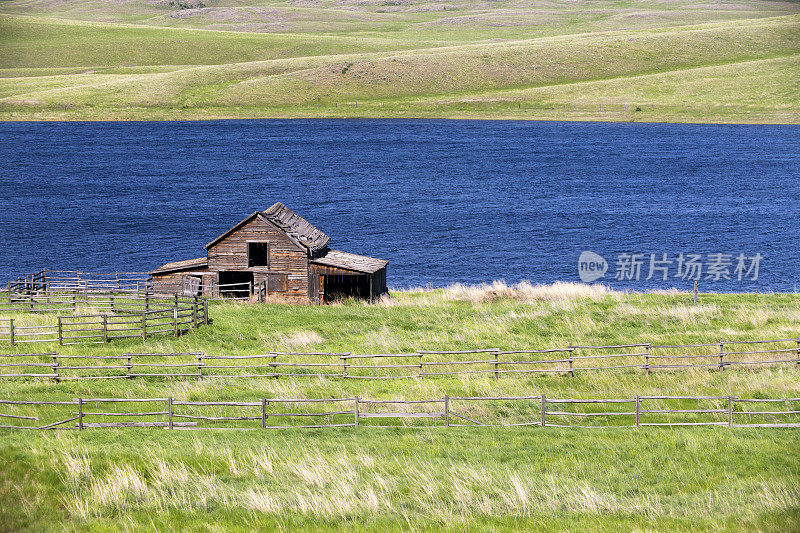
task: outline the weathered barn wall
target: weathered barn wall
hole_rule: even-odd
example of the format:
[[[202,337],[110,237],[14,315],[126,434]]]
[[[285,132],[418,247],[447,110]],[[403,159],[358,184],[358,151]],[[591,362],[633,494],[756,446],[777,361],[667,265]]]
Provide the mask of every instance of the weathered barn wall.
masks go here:
[[[276,292],[272,290],[276,284],[271,283],[269,295],[271,298],[289,301],[293,303],[309,303],[308,291],[309,285],[307,252],[289,239],[284,232],[268,221],[260,217],[255,218],[207,249],[209,270],[216,271],[236,270],[253,272],[255,284],[266,281],[269,274],[286,276],[286,292]],[[269,242],[269,267],[248,267],[248,242]]]
[[[212,296],[205,291],[211,284],[216,283],[216,278],[215,273],[210,272],[206,269],[199,270],[183,271],[160,274],[152,274],[153,291],[157,293],[174,293],[179,290],[183,286],[184,278],[188,276],[201,276],[203,280],[203,295]]]

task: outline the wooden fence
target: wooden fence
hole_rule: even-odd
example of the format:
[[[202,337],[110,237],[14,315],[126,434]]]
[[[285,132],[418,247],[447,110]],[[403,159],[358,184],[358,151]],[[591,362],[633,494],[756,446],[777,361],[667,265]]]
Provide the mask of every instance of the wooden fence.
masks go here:
[[[14,280],[7,283],[7,294],[12,295],[21,295],[38,292],[81,291],[87,290],[92,291],[117,291],[142,292],[151,288],[150,275],[144,272],[116,272],[110,273],[75,271],[63,271],[43,269],[33,273],[21,275]]]
[[[179,335],[208,322],[208,312],[207,301],[202,298],[127,292],[114,290],[102,292],[83,290],[65,290],[27,294],[24,298],[19,295],[9,297],[7,301],[0,301],[0,312],[65,313],[56,317],[54,323],[43,325],[28,325],[12,318],[0,318],[0,342],[7,342],[12,345],[30,343],[56,343],[60,345],[109,342],[114,339],[127,338],[141,338],[145,340],[151,336],[163,334]],[[83,313],[84,309],[93,313]]]
[[[197,285],[193,290],[188,288],[184,282],[173,282],[157,281],[152,285],[157,292],[171,294],[175,293],[188,295],[199,294],[206,298],[214,300],[255,302],[269,302],[270,295],[283,294],[285,291],[277,287],[270,287],[269,279],[253,282],[228,283],[226,284],[204,281],[202,285]]]
[[[658,345],[573,346],[543,350],[522,350],[420,351],[404,354],[379,354],[357,355],[346,353],[300,352],[273,352],[250,355],[209,355],[202,352],[170,353],[125,353],[118,355],[60,355],[56,352],[9,354],[0,354],[0,378],[50,378],[55,380],[112,379],[145,377],[160,378],[258,378],[317,377],[351,379],[404,379],[467,374],[488,375],[496,379],[506,375],[551,373],[574,376],[576,372],[611,370],[652,372],[662,370],[709,369],[721,370],[759,365],[789,364],[800,369],[800,338],[751,341],[722,341],[710,344]],[[166,330],[182,326],[167,321],[161,327]],[[105,336],[112,339],[112,334],[106,323]],[[148,334],[146,329],[140,333],[137,327],[135,336]],[[71,338],[64,335],[62,342]]]
[[[569,399],[534,396],[452,397],[446,395],[440,399],[413,400],[350,398],[303,399],[263,398],[238,401],[185,401],[169,398],[75,398],[65,401],[0,400],[2,429],[78,429],[117,427],[161,427],[171,429],[231,429],[246,430],[291,428],[378,427],[497,427],[530,426],[565,428],[612,428],[658,426],[670,427],[691,426],[726,426],[732,428],[800,428],[800,398],[747,399],[730,396],[637,396],[630,398],[596,399]]]
[[[186,281],[169,282],[159,281],[155,286],[150,274],[142,272],[117,272],[109,273],[78,271],[60,271],[43,269],[33,273],[21,275],[14,280],[7,283],[5,294],[9,301],[28,301],[32,295],[44,296],[50,293],[87,293],[100,292],[131,293],[138,294],[143,293],[176,294],[184,296],[200,296],[211,299],[266,302],[270,292],[269,281],[222,284],[205,282],[205,284],[187,285]]]

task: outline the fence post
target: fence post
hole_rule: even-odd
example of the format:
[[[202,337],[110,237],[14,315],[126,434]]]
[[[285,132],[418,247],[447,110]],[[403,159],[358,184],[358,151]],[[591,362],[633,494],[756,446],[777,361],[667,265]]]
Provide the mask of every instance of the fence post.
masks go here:
[[[198,298],[195,294],[193,304],[193,327],[196,329],[198,326],[198,311],[199,313],[198,304]]]
[[[728,396],[727,400],[728,400],[727,412],[728,418],[728,428],[732,427],[733,423],[733,398],[732,396]]]
[[[149,311],[149,292],[147,291],[145,291],[145,310],[148,311]]]
[[[208,302],[207,298],[203,298],[203,312],[204,314],[203,319],[203,323],[204,325],[208,325]]]
[[[177,305],[173,310],[173,332],[175,337],[179,337],[178,330],[178,312]]]
[[[347,357],[348,356],[344,355],[339,357],[342,361],[342,375],[343,379],[348,377],[347,372]]]
[[[569,375],[570,377],[574,377],[574,356],[573,358],[574,351],[574,347],[573,349],[571,342],[568,347],[569,349]]]
[[[645,347],[645,365],[646,375],[650,375],[649,353],[649,349],[650,347],[649,342]]]
[[[541,427],[545,427],[546,425],[545,419],[546,413],[546,400],[544,392],[541,397]]]
[[[494,379],[496,382],[499,378],[499,349],[494,349]]]
[[[107,315],[102,315],[103,337],[103,342],[106,343],[108,342],[108,332]]]
[[[356,396],[355,399],[354,420],[355,427],[359,427],[359,396]]]
[[[719,370],[724,371],[724,363],[723,359],[725,354],[724,351],[724,343],[722,339],[720,341],[719,368]]]
[[[63,345],[63,336],[62,317],[58,315],[57,319],[58,339],[58,343],[59,345]]]
[[[423,354],[421,353],[419,353],[419,378],[422,378],[423,376],[423,364],[422,360],[423,358]]]
[[[799,369],[800,367],[800,338],[798,338],[796,339],[797,345],[797,363]]]
[[[127,366],[127,378],[130,379],[132,378],[131,369],[132,371],[132,355],[128,354],[126,368]]]
[[[173,422],[173,399],[170,395],[170,397],[168,397],[168,405],[169,429],[174,429]]]
[[[82,398],[78,398],[78,425],[79,431],[83,431],[83,402]]]
[[[273,370],[273,378],[276,379],[278,378],[277,369],[277,352],[272,355],[273,360],[271,365]]]
[[[142,340],[146,342],[146,312],[142,314],[142,325],[141,323],[142,331]]]
[[[635,399],[635,427],[640,427],[640,396],[636,394]]]
[[[12,346],[16,344],[15,341],[14,323],[14,319],[10,317],[9,321],[10,341],[10,342]]]
[[[445,425],[447,427],[449,427],[449,397],[446,393],[444,396],[444,405]]]
[[[57,384],[59,382],[58,367],[59,365],[56,353],[53,353],[52,356],[53,366],[54,380]]]
[[[267,402],[266,398],[262,397],[262,429],[266,429],[266,419],[267,417],[266,412],[266,408]]]

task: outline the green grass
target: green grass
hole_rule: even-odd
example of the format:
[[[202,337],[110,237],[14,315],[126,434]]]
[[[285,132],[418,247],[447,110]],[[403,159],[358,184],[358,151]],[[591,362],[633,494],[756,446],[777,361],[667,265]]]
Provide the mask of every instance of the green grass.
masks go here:
[[[0,6],[0,119],[165,119],[276,117],[408,117],[796,123],[800,114],[800,90],[794,81],[799,75],[800,21],[797,4],[745,2],[738,6],[711,6],[680,2],[603,2],[560,5],[531,0],[519,4],[462,2],[442,8],[441,4],[378,2],[297,7],[280,2],[216,2],[204,8],[183,9],[124,1],[113,6],[85,1],[63,4],[7,2]]]
[[[399,44],[387,39],[295,34],[262,34],[238,32],[218,32],[160,28],[5,16],[0,19],[0,44],[3,48],[0,64],[1,69],[59,68],[66,67],[94,68],[173,65],[213,65],[238,62],[260,61],[284,58],[386,50],[396,50]]]
[[[800,528],[798,431],[713,428],[570,430],[551,428],[361,428],[357,429],[171,432],[159,429],[89,430],[85,432],[0,432],[0,521],[4,529],[56,530],[370,530],[503,531],[507,530],[688,531],[791,531]],[[377,306],[349,301],[327,307],[214,303],[209,310],[214,323],[182,337],[56,348],[60,353],[106,355],[132,351],[202,350],[210,354],[251,354],[274,350],[307,351],[397,352],[424,348],[441,349],[550,347],[568,344],[645,342],[682,343],[797,337],[800,326],[800,302],[795,294],[701,294],[697,306],[687,293],[619,294],[573,286],[537,287],[495,285],[489,287],[397,292]],[[414,399],[458,395],[544,394],[551,397],[622,397],[634,394],[736,395],[743,397],[800,397],[800,374],[794,364],[770,367],[666,372],[616,371],[579,372],[573,377],[554,375],[505,377],[496,382],[489,376],[456,376],[395,381],[356,381],[318,378],[264,379],[89,381],[54,383],[42,380],[0,382],[0,397],[62,400],[78,397],[165,397],[189,400],[253,399],[263,397],[361,397],[377,399]],[[510,402],[497,417],[524,413],[523,402]],[[48,315],[14,315],[33,324],[47,321]]]
[[[210,354],[262,353],[268,351],[308,351],[370,353],[400,353],[422,349],[471,349],[493,347],[505,349],[562,347],[566,345],[621,344],[640,342],[671,344],[715,342],[720,338],[749,340],[797,337],[800,332],[800,302],[796,294],[701,294],[697,305],[693,305],[692,294],[674,291],[655,293],[622,293],[580,284],[561,283],[550,286],[533,286],[527,283],[509,286],[501,281],[487,286],[469,287],[455,286],[443,289],[399,291],[375,305],[349,300],[336,304],[320,306],[289,306],[281,304],[209,303],[209,314],[213,324],[178,338],[169,336],[143,342],[139,340],[121,340],[102,346],[57,346],[53,344],[35,345],[45,350],[56,349],[65,354],[83,353],[88,347],[96,354],[138,351],[205,351]],[[53,314],[4,313],[2,318],[15,317],[20,325],[54,324]],[[78,314],[89,311],[79,305]],[[20,346],[17,350],[25,351],[30,347]]]

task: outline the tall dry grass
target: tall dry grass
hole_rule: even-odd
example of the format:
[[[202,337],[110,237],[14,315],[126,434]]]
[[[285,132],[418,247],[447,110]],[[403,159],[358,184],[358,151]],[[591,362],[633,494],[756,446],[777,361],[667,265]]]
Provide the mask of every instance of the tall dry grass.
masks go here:
[[[433,305],[450,302],[462,302],[479,303],[509,300],[531,303],[536,302],[564,302],[583,299],[594,300],[610,297],[616,298],[625,293],[612,290],[603,284],[589,284],[569,282],[556,282],[552,284],[536,284],[526,281],[508,285],[504,280],[497,280],[490,283],[467,285],[458,283],[442,288],[429,288],[416,287],[407,289],[393,290],[391,296],[385,296],[379,301],[379,305],[386,306],[405,305],[411,303],[418,305]]]
[[[91,462],[83,456],[77,462],[88,465],[74,469],[75,457],[68,459],[54,453],[50,464],[69,478],[71,489],[63,498],[63,504],[74,514],[84,519],[121,514],[136,510],[151,510],[161,513],[174,509],[185,511],[204,511],[214,508],[239,509],[272,515],[291,513],[328,518],[349,518],[378,513],[403,514],[412,521],[422,519],[451,524],[479,515],[524,517],[537,513],[641,514],[649,517],[711,515],[788,509],[800,504],[800,489],[785,480],[759,483],[751,479],[709,485],[706,491],[653,491],[645,487],[637,491],[617,491],[591,458],[574,458],[576,472],[553,470],[544,474],[538,465],[522,463],[504,465],[495,461],[479,462],[462,459],[441,460],[412,450],[403,457],[387,457],[359,446],[322,451],[302,447],[259,449],[215,445],[194,439],[195,458],[163,458],[163,451],[143,451],[136,462],[125,460],[103,470],[91,469]],[[685,446],[700,453],[704,442],[687,433]],[[684,471],[677,476],[694,482],[694,475]],[[608,449],[609,459],[618,453]]]

